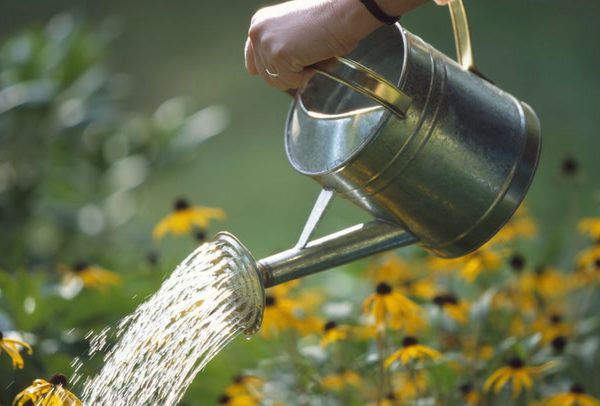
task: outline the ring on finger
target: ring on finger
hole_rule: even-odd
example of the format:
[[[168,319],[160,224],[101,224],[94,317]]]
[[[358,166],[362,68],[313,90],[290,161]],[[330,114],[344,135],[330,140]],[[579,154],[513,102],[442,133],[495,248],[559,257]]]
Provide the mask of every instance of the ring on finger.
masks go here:
[[[265,72],[271,77],[275,78],[279,77],[279,73],[276,72],[278,71],[273,72],[270,70],[268,69],[270,68],[265,68]]]

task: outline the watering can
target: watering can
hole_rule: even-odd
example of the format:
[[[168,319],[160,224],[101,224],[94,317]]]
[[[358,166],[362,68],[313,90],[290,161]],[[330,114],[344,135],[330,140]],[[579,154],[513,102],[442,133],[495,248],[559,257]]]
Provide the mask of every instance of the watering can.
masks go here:
[[[289,162],[298,172],[311,177],[323,186],[296,247],[256,262],[249,251],[232,235],[223,232],[216,238],[231,248],[258,277],[256,283],[269,287],[383,251],[416,243],[436,256],[450,258],[465,255],[483,245],[508,221],[523,199],[537,167],[541,144],[539,120],[531,107],[495,86],[475,68],[468,24],[462,0],[453,0],[449,5],[458,57],[456,62],[397,24],[380,28],[362,41],[349,55],[328,60],[312,67],[318,72],[295,96],[286,121],[285,148]],[[373,220],[315,240],[310,238],[335,194],[371,213]],[[260,325],[260,320],[249,322],[248,333]]]

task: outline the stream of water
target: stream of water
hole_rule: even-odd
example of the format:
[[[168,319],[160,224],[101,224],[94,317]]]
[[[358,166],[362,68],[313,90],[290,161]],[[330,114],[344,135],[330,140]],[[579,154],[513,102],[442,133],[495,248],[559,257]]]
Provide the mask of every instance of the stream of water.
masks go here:
[[[196,376],[219,351],[241,332],[250,329],[260,322],[263,292],[257,274],[248,260],[236,247],[222,239],[214,242],[203,244],[182,262],[155,294],[119,323],[115,331],[106,330],[92,338],[90,356],[104,356],[104,365],[99,374],[86,380],[82,394],[82,402],[87,406],[118,406],[177,405]],[[111,334],[116,334],[116,344],[109,346]]]

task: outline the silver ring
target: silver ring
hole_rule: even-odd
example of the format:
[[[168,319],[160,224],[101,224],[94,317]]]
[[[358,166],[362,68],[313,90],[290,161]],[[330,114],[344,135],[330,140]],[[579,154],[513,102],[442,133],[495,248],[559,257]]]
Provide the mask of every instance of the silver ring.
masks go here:
[[[271,77],[275,78],[279,77],[279,74],[278,73],[274,73],[272,72],[267,68],[265,68],[266,73]]]

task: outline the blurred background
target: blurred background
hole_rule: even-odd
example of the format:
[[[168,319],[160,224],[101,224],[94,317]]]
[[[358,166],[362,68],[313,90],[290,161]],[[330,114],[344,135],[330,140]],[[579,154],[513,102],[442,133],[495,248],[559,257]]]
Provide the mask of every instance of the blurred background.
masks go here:
[[[24,336],[36,345],[34,356],[27,358],[25,370],[11,370],[6,362],[0,362],[0,403],[6,404],[34,379],[61,371],[69,375],[71,359],[88,351],[84,335],[119,320],[159,286],[162,279],[198,243],[193,238],[152,240],[152,227],[170,211],[175,198],[184,197],[194,204],[222,208],[227,214],[227,221],[212,224],[209,236],[222,229],[234,233],[259,258],[292,246],[319,191],[317,184],[292,170],[283,151],[283,130],[290,98],[245,73],[242,49],[252,13],[269,3],[254,0],[207,2],[185,0],[136,2],[128,0],[98,2],[62,0],[48,2],[5,0],[0,5],[0,331],[30,332]],[[600,27],[597,23],[600,3],[593,0],[466,0],[478,68],[501,88],[532,105],[543,124],[543,151],[538,173],[526,202],[530,213],[539,221],[541,232],[537,261],[560,262],[559,251],[580,216],[598,214],[600,174],[597,102],[600,98]],[[235,341],[195,381],[187,396],[189,404],[211,404],[231,377],[270,353],[260,339]],[[124,283],[118,288],[75,295],[61,290],[57,265],[71,265],[81,260],[96,263],[121,275]],[[404,26],[450,56],[455,55],[448,11],[431,3],[402,18]],[[356,209],[338,201],[325,219],[323,231],[337,230],[364,218]],[[97,368],[97,359],[85,368]],[[320,281],[332,283],[330,274]]]

